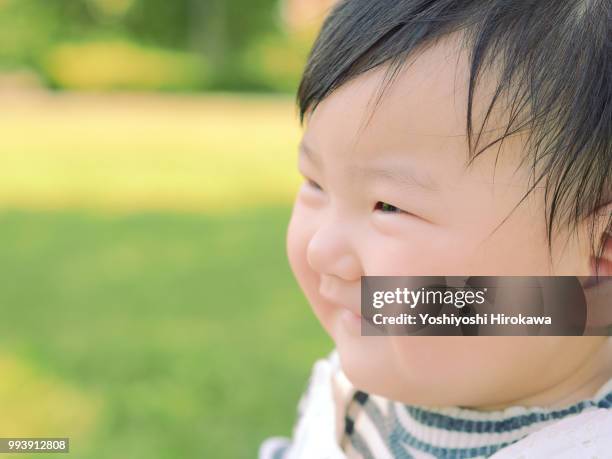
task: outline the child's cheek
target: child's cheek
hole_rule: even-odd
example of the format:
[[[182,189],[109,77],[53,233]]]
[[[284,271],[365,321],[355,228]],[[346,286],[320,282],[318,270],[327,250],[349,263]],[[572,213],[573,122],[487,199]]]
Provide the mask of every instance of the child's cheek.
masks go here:
[[[307,258],[307,248],[309,243],[316,231],[316,219],[312,211],[296,202],[288,228],[286,243],[287,254],[290,266],[299,285],[306,297],[316,316],[328,334],[332,335],[333,324],[337,309],[330,307],[326,307],[319,294],[320,278],[319,274],[310,267]]]

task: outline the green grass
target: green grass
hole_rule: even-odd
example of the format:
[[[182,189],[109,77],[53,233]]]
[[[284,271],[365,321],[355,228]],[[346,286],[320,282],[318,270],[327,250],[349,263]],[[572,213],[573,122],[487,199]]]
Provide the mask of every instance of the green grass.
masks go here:
[[[36,428],[14,433],[71,436],[73,456],[81,458],[253,458],[259,442],[269,434],[289,434],[298,401],[312,363],[331,349],[291,276],[284,251],[284,231],[290,213],[287,207],[255,209],[221,217],[165,213],[143,213],[113,217],[81,212],[4,212],[0,217],[0,300],[2,316],[0,323],[0,347],[21,368],[27,367],[32,379],[46,384],[16,393],[6,380],[0,383],[0,400],[13,400],[10,410],[3,409],[4,428],[10,427],[12,415],[31,420]],[[39,412],[50,396],[54,396],[55,411]]]
[[[241,97],[186,97],[42,95],[5,99],[0,110],[0,432],[1,436],[70,436],[72,456],[80,459],[253,458],[261,441],[269,435],[289,435],[295,418],[296,405],[314,361],[333,347],[310,311],[288,267],[285,251],[285,232],[298,179],[295,162],[299,131],[291,100]]]
[[[263,203],[278,205],[290,203],[300,179],[297,170],[297,147],[301,135],[292,100],[284,98],[221,96],[198,97],[46,95],[29,99],[4,99],[0,111],[0,207],[49,208],[53,209],[82,208],[122,211],[156,210],[227,211],[228,207],[258,206]]]

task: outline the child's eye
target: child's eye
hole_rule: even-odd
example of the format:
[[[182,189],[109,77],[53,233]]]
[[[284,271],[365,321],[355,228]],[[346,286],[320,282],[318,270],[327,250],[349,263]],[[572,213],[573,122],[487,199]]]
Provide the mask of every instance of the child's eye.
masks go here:
[[[383,212],[390,213],[403,213],[404,211],[395,206],[392,205],[385,202],[380,201],[376,203],[375,210],[379,210]]]
[[[319,185],[314,181],[310,179],[306,179],[307,184],[318,191],[323,191],[321,186]]]

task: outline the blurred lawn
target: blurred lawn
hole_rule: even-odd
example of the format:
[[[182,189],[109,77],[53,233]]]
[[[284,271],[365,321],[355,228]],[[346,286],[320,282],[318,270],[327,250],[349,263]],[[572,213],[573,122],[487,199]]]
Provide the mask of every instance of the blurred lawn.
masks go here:
[[[296,181],[295,158],[299,131],[294,123],[291,101],[224,98],[206,99],[84,98],[42,96],[29,100],[12,100],[0,107],[0,308],[0,430],[4,436],[71,436],[71,458],[254,458],[259,442],[268,435],[288,435],[295,417],[296,404],[314,360],[330,351],[332,345],[317,325],[288,268],[285,252],[285,231]]]
[[[65,208],[70,207],[120,210],[163,209],[180,210],[231,211],[237,207],[290,203],[299,181],[296,164],[300,131],[292,101],[287,98],[233,96],[183,97],[177,96],[42,95],[3,97],[0,108],[0,206]]]

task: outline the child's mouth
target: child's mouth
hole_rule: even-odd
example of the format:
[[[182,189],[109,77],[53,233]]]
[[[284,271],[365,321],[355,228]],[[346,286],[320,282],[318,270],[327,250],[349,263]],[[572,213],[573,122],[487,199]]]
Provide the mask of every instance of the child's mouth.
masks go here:
[[[319,287],[319,294],[327,303],[336,308],[340,309],[353,316],[356,320],[361,320],[361,307],[360,300],[361,296],[360,291],[354,290],[348,286],[342,286],[335,282],[328,276],[321,276]],[[357,292],[359,294],[353,294]]]
[[[322,295],[326,302],[330,303],[334,307],[342,310],[342,312],[347,313],[351,315],[360,320],[361,318],[361,314],[359,306],[357,308],[346,305],[341,302],[328,297]]]

